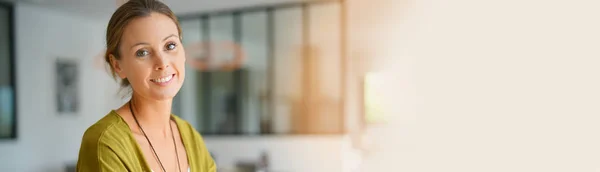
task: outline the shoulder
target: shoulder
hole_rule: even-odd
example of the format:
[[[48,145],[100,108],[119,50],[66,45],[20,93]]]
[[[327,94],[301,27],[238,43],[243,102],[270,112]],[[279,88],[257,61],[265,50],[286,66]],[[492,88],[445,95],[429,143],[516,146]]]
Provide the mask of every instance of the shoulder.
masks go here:
[[[100,143],[109,144],[115,141],[117,141],[123,138],[127,138],[127,131],[128,127],[118,114],[117,115],[115,111],[111,111],[105,116],[87,129],[84,134],[82,140],[82,144],[98,144]]]
[[[128,127],[116,112],[112,111],[111,112],[91,126],[84,133],[81,144],[77,165],[78,171],[95,171],[106,168],[113,169],[113,171],[122,171],[123,163],[119,157],[125,155],[123,150],[128,148],[124,144],[129,136],[126,136]]]

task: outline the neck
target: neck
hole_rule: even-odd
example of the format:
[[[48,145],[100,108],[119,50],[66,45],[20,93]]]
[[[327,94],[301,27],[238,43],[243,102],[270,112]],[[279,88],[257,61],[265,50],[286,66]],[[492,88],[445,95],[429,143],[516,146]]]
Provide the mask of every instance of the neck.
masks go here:
[[[151,135],[160,134],[167,137],[170,132],[170,119],[171,115],[172,99],[159,101],[148,99],[138,95],[134,91],[133,95],[130,101],[129,106],[131,106],[132,113],[135,117],[143,129],[146,134]]]

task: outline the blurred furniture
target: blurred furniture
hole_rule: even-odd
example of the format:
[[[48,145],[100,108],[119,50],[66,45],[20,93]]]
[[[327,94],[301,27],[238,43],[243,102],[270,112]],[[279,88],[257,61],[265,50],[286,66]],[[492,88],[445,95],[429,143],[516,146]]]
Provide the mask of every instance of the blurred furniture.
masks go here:
[[[66,172],[76,172],[76,162],[72,163],[67,163],[65,169]]]

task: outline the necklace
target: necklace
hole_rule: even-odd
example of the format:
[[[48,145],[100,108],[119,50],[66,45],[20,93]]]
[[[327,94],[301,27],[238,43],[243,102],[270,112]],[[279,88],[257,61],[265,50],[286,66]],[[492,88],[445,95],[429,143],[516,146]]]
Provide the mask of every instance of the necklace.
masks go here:
[[[132,108],[132,101],[130,101],[129,104],[129,108],[135,121],[139,128],[142,132],[144,136],[148,142],[154,155],[155,155],[156,159],[158,162],[163,172],[166,172],[166,170],[163,165],[158,156],[153,146],[145,132],[138,121],[134,112]],[[179,158],[173,130],[171,124],[170,120],[169,122],[169,125],[172,136],[173,144],[174,144],[175,152],[177,160],[177,166],[179,170],[179,172],[181,172],[181,170]]]

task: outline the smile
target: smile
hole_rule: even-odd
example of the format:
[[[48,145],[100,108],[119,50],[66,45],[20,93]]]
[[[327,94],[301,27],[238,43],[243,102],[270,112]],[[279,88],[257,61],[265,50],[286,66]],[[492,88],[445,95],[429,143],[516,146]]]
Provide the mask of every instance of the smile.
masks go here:
[[[164,83],[168,82],[172,80],[175,74],[173,74],[160,78],[154,79],[150,79],[150,81],[157,83]]]

